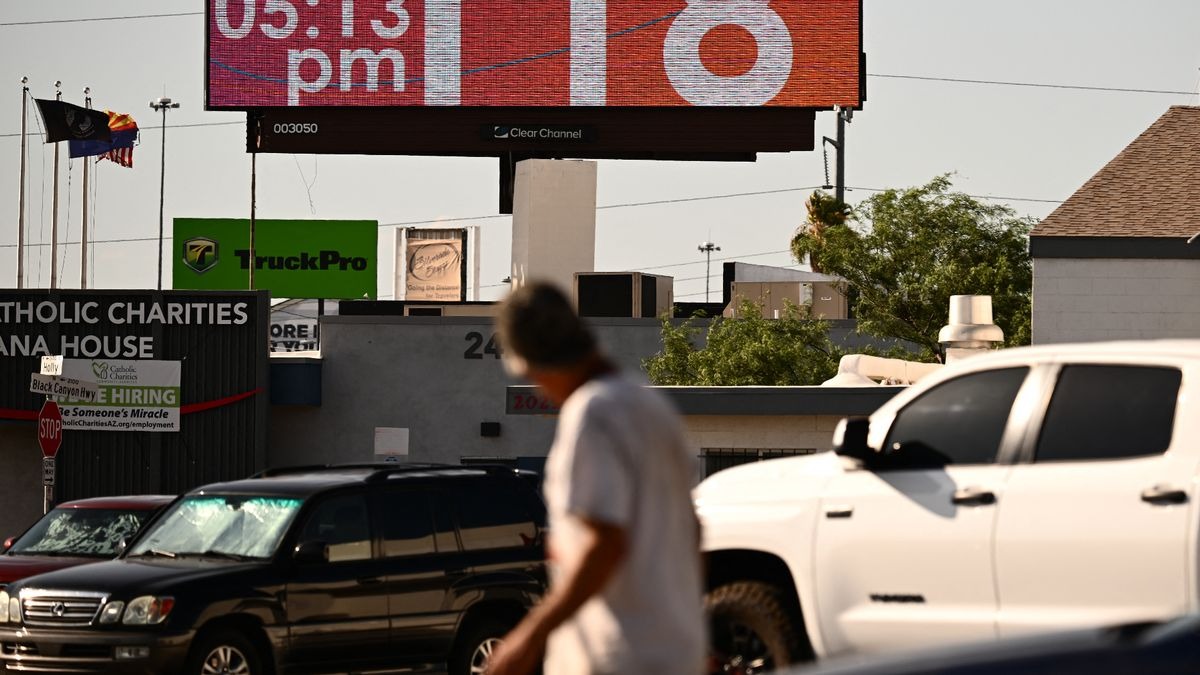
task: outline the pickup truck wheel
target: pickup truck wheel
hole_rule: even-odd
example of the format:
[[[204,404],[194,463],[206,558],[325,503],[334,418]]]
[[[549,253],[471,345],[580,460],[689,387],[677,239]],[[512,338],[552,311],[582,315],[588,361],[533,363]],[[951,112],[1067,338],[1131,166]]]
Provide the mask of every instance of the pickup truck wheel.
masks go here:
[[[508,623],[493,619],[486,619],[474,623],[464,631],[457,641],[449,665],[449,675],[481,675],[486,673],[489,667],[492,655],[501,642],[501,638],[514,627]]]
[[[713,674],[752,675],[769,672],[778,668],[811,660],[811,654],[804,648],[798,636],[798,621],[789,610],[780,590],[768,584],[759,582],[737,582],[718,587],[708,594],[705,600],[705,607],[710,623],[710,645],[709,672]]]
[[[188,675],[261,675],[263,672],[256,649],[246,638],[236,632],[225,630],[220,630],[202,637],[193,647],[187,671]]]

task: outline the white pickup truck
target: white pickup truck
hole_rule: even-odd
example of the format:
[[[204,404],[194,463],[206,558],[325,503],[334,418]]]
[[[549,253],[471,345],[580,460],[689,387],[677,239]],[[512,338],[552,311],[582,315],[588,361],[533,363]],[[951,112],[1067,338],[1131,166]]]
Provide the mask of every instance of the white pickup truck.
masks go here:
[[[749,464],[717,473],[696,488],[696,505],[704,526],[715,672],[758,674],[783,665],[850,652],[871,653],[1049,630],[1165,618],[1199,609],[1197,486],[1200,466],[1200,339],[1060,345],[1002,350],[950,364],[898,394],[869,418],[843,420],[834,436],[834,452]]]

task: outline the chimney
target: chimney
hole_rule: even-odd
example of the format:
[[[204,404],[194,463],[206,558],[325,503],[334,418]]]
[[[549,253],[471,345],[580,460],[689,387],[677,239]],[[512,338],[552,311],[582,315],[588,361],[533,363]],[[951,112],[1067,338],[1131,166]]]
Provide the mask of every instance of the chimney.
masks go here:
[[[960,359],[988,351],[1004,340],[1003,330],[993,323],[992,302],[991,296],[981,295],[955,295],[950,297],[949,310],[949,323],[939,331],[939,341],[945,348],[945,360],[947,364]]]

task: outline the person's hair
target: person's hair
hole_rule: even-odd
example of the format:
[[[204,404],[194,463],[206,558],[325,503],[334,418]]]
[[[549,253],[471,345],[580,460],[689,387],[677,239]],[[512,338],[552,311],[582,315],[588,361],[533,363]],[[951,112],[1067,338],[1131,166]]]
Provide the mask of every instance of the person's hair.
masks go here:
[[[502,301],[496,322],[501,346],[507,356],[515,356],[531,367],[563,367],[580,363],[596,352],[595,338],[573,309],[569,300],[558,288],[548,282],[532,282],[517,289]]]

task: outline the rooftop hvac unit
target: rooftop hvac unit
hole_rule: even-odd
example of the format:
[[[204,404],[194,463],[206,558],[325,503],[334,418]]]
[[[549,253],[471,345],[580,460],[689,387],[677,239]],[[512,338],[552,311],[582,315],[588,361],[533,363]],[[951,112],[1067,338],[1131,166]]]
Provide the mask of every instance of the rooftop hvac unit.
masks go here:
[[[655,318],[666,312],[670,312],[673,304],[673,277],[654,275],[635,272],[587,272],[574,274],[573,297],[578,314],[583,317]]]

